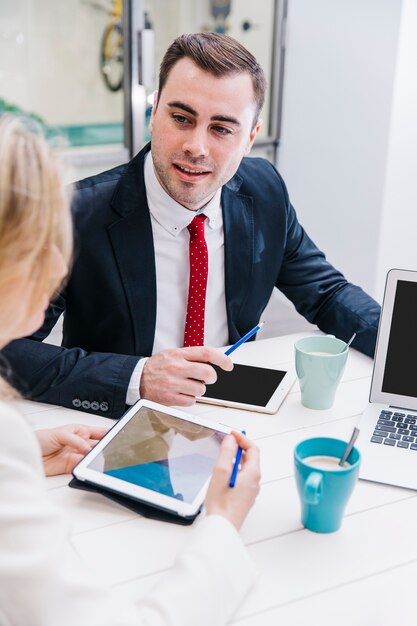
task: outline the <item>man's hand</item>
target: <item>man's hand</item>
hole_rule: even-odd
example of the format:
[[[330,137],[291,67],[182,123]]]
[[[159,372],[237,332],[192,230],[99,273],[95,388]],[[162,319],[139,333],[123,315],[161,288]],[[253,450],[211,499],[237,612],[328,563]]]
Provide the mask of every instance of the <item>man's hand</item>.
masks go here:
[[[72,424],[61,427],[48,429],[43,429],[35,431],[41,450],[45,475],[49,476],[61,474],[69,474],[75,466],[92,448],[106,433],[109,429],[101,427],[93,427],[77,424]]]
[[[227,519],[239,530],[250,509],[253,505],[259,492],[260,473],[259,450],[256,445],[240,433],[234,432],[223,440],[220,450],[219,456],[214,468],[205,503],[207,513],[221,515]],[[234,462],[239,444],[243,450],[240,469],[238,473],[235,485],[232,489],[229,485]]]
[[[194,404],[197,397],[203,395],[206,389],[206,385],[214,383],[218,376],[210,363],[230,372],[233,368],[233,362],[219,349],[208,347],[188,347],[161,351],[148,359],[143,369],[140,385],[140,397],[166,405],[183,406],[190,406]]]

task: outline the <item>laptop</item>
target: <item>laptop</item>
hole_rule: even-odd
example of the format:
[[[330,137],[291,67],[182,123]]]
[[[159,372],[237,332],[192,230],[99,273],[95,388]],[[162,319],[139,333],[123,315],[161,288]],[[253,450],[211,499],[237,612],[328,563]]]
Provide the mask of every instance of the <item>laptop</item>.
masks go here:
[[[394,269],[388,272],[378,334],[369,404],[364,413],[360,423],[360,433],[357,445],[362,454],[361,466],[359,474],[359,478],[413,489],[417,489],[417,271]]]

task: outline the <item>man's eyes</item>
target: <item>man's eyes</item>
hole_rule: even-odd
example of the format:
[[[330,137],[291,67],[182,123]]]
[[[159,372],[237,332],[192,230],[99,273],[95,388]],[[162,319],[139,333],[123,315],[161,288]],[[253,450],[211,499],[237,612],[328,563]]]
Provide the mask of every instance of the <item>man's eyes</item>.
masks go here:
[[[218,133],[222,135],[228,135],[232,133],[232,131],[228,128],[220,126],[212,126],[213,130]]]
[[[180,115],[174,115],[173,117],[176,122],[180,124],[184,124],[190,121],[184,116]]]
[[[225,136],[232,134],[232,129],[219,125],[213,125],[211,128],[214,132],[220,135]],[[194,123],[190,119],[185,116],[178,114],[174,114],[173,117],[174,121],[179,125],[184,125],[182,126],[188,125]]]

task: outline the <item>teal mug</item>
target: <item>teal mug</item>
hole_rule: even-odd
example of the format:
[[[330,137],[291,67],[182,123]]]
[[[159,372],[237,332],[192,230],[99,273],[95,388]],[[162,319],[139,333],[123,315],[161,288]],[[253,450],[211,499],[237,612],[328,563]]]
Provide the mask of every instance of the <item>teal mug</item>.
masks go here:
[[[294,451],[295,477],[301,504],[301,520],[304,527],[312,531],[323,533],[330,533],[336,531],[340,528],[345,508],[353,490],[358,477],[360,461],[360,452],[354,447],[343,467],[339,466],[338,463],[347,445],[344,441],[331,438],[313,438],[299,442]]]
[[[344,370],[349,350],[346,342],[336,338],[332,335],[320,336],[320,335],[301,338],[295,344],[295,367],[300,386],[302,405],[312,409],[329,409],[333,404],[336,391]]]

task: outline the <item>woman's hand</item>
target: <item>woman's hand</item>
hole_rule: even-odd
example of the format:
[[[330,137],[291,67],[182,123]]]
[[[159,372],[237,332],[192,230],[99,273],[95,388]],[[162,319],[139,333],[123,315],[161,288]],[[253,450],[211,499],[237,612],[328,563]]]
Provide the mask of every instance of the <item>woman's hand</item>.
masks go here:
[[[259,451],[256,445],[241,433],[233,432],[232,435],[226,436],[222,443],[218,459],[213,469],[213,473],[208,490],[205,503],[207,513],[221,515],[227,519],[239,530],[247,514],[254,503],[259,492],[260,474]],[[241,468],[237,476],[235,486],[230,489],[229,484],[236,455],[239,445],[242,449]]]
[[[77,424],[71,424],[61,427],[47,429],[43,429],[35,431],[41,450],[44,469],[46,475],[51,476],[61,474],[69,474],[75,466],[92,448],[105,434],[108,429],[101,427],[93,427]]]

